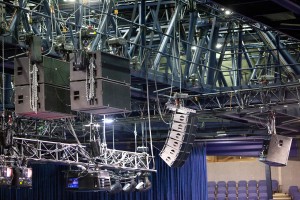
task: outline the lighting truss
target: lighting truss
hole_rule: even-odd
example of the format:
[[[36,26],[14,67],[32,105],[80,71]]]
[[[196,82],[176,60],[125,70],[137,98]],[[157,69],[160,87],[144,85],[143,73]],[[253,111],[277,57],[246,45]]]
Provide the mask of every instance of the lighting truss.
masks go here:
[[[94,166],[98,168],[105,169],[105,168],[122,170],[127,171],[145,171],[154,172],[156,171],[150,167],[154,165],[153,164],[154,158],[146,153],[139,153],[105,148],[101,148],[101,152],[100,156],[96,157],[92,157],[88,151],[85,145],[63,143],[59,142],[43,141],[43,140],[23,138],[14,137],[13,139],[14,149],[16,153],[10,157],[17,158],[24,158],[28,160],[37,161],[42,161],[59,163],[73,165]]]

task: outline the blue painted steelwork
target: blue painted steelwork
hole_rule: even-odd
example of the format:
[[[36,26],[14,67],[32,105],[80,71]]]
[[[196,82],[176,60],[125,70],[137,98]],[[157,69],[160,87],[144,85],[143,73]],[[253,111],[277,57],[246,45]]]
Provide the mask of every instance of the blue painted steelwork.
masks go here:
[[[213,21],[213,22],[210,34],[210,38],[208,46],[209,52],[209,57],[207,75],[207,79],[206,83],[214,88],[215,86],[215,81],[214,79],[216,71],[217,64],[216,61],[216,47],[218,39],[219,24],[216,17],[215,17]]]

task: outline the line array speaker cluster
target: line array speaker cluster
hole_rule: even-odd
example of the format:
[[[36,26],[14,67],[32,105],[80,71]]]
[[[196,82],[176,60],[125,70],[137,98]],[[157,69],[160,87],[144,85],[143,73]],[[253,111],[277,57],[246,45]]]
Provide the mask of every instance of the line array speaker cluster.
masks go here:
[[[179,113],[177,111],[173,114],[171,127],[169,131],[168,137],[164,146],[159,156],[171,167],[181,167],[189,156],[192,149],[195,137],[195,133],[197,126],[197,119],[194,113]]]

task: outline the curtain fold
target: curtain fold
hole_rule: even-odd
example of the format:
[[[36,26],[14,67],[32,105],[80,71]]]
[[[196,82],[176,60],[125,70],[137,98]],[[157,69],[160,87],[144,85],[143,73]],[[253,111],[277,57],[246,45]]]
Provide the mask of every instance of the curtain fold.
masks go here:
[[[24,188],[18,188],[0,187],[0,199],[7,200],[88,200],[207,200],[207,183],[206,160],[206,148],[204,144],[195,144],[195,145],[189,157],[182,168],[169,168],[159,156],[159,151],[155,151],[155,165],[158,173],[152,173],[150,179],[152,183],[152,189],[146,192],[135,192],[127,193],[123,192],[116,194],[111,194],[107,192],[78,192],[66,191],[65,186],[64,171],[68,170],[68,166],[60,166],[52,164],[38,164],[32,165],[33,171],[33,184],[32,189]]]

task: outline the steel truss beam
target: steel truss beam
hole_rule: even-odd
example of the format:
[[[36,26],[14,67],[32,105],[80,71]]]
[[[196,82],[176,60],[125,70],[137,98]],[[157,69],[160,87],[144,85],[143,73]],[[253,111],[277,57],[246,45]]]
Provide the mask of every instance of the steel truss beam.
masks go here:
[[[101,145],[100,151],[100,155],[96,157],[91,156],[90,152],[87,149],[86,145],[75,144],[71,144],[59,142],[54,142],[35,139],[22,138],[18,137],[14,137],[13,142],[14,146],[12,147],[15,153],[10,157],[13,158],[22,160],[23,159],[41,162],[53,162],[62,164],[75,165],[80,165],[105,169],[114,169],[130,171],[147,171],[151,172],[156,171],[152,168],[153,166],[153,157],[146,153],[142,153],[123,151],[113,149],[109,149],[104,146],[106,145]]]
[[[208,93],[200,95],[197,95],[197,101],[192,100],[197,106],[199,110],[214,109],[225,109],[229,110],[234,109],[260,108],[264,109],[272,108],[273,106],[293,104],[300,104],[300,84],[297,82],[283,85],[276,84],[267,86],[258,86],[254,88],[247,87],[249,88],[213,93]]]

